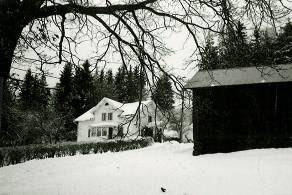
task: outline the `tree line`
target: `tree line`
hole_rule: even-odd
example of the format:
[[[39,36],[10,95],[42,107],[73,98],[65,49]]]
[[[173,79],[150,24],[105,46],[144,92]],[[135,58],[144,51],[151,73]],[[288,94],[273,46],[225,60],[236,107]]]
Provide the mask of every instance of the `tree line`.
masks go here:
[[[77,128],[73,120],[96,105],[102,98],[107,97],[123,103],[127,103],[144,100],[150,96],[149,92],[146,88],[146,75],[141,71],[139,66],[119,67],[115,75],[111,69],[106,70],[104,69],[99,70],[91,65],[88,60],[80,67],[67,63],[62,70],[59,81],[54,90],[50,90],[46,81],[46,75],[33,74],[30,69],[27,71],[22,82],[11,79],[6,83],[5,89],[7,92],[5,96],[7,104],[5,105],[6,113],[2,119],[3,124],[0,139],[0,146],[11,145],[21,145],[45,143],[53,143],[65,141],[75,141],[77,134]],[[171,109],[174,102],[170,79],[166,75],[162,75],[157,81],[151,97],[164,109]]]
[[[211,34],[207,35],[205,46],[201,54],[200,69],[208,70],[214,69],[239,67],[258,66],[266,66],[280,64],[292,63],[292,24],[289,20],[281,29],[277,36],[275,32],[273,32],[269,29],[262,30],[256,26],[254,29],[252,35],[248,36],[246,28],[243,23],[239,22],[226,30],[224,34],[215,37]]]

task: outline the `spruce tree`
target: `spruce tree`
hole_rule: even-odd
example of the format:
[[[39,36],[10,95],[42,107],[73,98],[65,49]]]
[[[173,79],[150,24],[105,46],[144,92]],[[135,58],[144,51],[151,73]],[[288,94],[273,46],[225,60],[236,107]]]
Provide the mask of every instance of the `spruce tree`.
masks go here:
[[[243,23],[237,21],[236,25],[227,29],[225,35],[222,36],[220,40],[219,48],[220,54],[220,59],[224,68],[242,67],[246,66],[250,66],[250,51],[249,46],[247,40],[247,36],[245,30],[246,29]]]
[[[115,88],[114,83],[114,79],[113,74],[111,69],[109,69],[106,74],[106,81],[105,85],[106,89],[106,93],[105,96],[112,99],[115,99],[115,95],[114,92]]]
[[[126,82],[127,80],[126,69],[123,65],[123,67],[120,67],[117,72],[115,78],[115,92],[117,101],[119,101],[125,103],[127,102],[127,87]]]
[[[93,78],[90,71],[90,65],[88,61],[84,61],[86,62],[82,65],[82,68],[78,67],[76,67],[75,71],[75,75],[73,80],[74,86],[74,94],[73,101],[74,111],[74,115],[75,117],[79,116],[94,106],[94,93]]]
[[[278,64],[292,63],[292,24],[289,20],[282,29],[282,31],[279,35],[276,41],[275,48],[276,48],[274,53],[275,55],[275,63]]]
[[[72,108],[73,90],[73,76],[72,65],[69,63],[67,63],[64,67],[63,71],[61,72],[59,84],[58,82],[56,86],[55,101],[56,109],[60,112],[64,113],[71,112],[72,112]]]
[[[58,82],[56,86],[55,101],[55,107],[58,113],[56,113],[55,118],[56,120],[58,116],[60,118],[64,121],[63,132],[60,132],[62,139],[66,140],[67,141],[72,141],[76,140],[76,126],[73,122],[74,118],[73,97],[73,74],[72,65],[68,62],[64,67],[63,71],[61,72],[59,84]]]
[[[45,75],[43,73],[42,76],[36,80],[38,89],[38,92],[35,97],[35,100],[39,106],[39,108],[44,109],[48,106],[50,99],[51,96],[50,91],[48,88],[48,86]]]
[[[130,66],[127,76],[126,85],[127,96],[126,101],[129,102],[134,102],[137,98],[137,91],[138,93],[136,86],[138,85],[135,85],[134,77],[132,69],[132,66]]]
[[[174,100],[174,96],[170,79],[168,75],[164,74],[157,80],[156,85],[156,86],[153,92],[152,97],[152,98],[162,111],[169,111],[172,109],[173,109]]]
[[[33,107],[33,99],[34,101],[33,94],[33,89],[35,81],[35,78],[34,78],[30,69],[28,69],[25,75],[24,80],[20,88],[20,92],[19,97],[20,103],[23,109],[29,109]]]
[[[201,60],[199,64],[200,69],[205,70],[217,69],[221,68],[221,64],[219,58],[218,52],[218,48],[214,45],[214,41],[212,35],[210,34],[207,36],[205,48],[201,54]]]
[[[17,144],[17,140],[18,136],[17,134],[17,130],[19,130],[18,124],[19,122],[19,108],[18,108],[16,96],[17,92],[16,92],[19,88],[18,82],[12,81],[14,80],[8,79],[10,80],[7,80],[4,87],[5,92],[4,98],[6,103],[4,106],[3,115],[1,119],[2,120],[2,124],[0,134],[0,147],[5,146],[9,146]]]
[[[147,98],[147,92],[145,88],[146,86],[146,81],[145,74],[141,71],[139,66],[135,66],[134,68],[133,75],[134,85],[136,90],[135,91],[135,101],[144,100]]]

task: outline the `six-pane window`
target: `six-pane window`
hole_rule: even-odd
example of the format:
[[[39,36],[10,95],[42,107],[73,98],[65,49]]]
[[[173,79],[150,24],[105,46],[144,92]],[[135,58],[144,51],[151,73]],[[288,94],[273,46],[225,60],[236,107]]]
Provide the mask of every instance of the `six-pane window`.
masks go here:
[[[108,120],[113,120],[113,113],[108,113]]]
[[[106,113],[102,113],[102,121],[106,121]]]

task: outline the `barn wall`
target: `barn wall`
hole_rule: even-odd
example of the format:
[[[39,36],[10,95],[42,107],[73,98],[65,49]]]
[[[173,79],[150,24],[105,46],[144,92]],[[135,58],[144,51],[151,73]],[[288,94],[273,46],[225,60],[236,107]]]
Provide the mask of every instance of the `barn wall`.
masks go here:
[[[197,135],[197,145],[193,146],[198,149],[200,153],[227,152],[254,148],[273,147],[281,147],[289,145],[289,137],[292,137],[292,85],[288,83],[284,84],[265,84],[238,86],[218,87],[199,89],[193,90],[194,96],[194,108],[197,107],[197,120],[194,116],[194,129],[199,130],[194,132],[194,136]]]

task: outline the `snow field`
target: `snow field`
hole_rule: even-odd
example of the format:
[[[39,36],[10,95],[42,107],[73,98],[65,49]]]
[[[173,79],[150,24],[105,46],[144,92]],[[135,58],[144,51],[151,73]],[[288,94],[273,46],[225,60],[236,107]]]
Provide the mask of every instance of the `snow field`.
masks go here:
[[[252,150],[223,154],[222,153],[197,156],[191,156],[193,144],[181,144],[174,142],[155,145],[141,149],[116,153],[112,153],[81,155],[50,159],[28,161],[24,163],[0,168],[0,195],[5,194],[86,194],[109,195],[121,194],[130,195],[151,195],[160,194],[183,195],[216,195],[220,194],[225,195],[241,195],[251,194],[268,195],[288,195],[292,194],[292,148],[280,149],[266,149]],[[161,192],[161,187],[165,188],[166,192]]]

